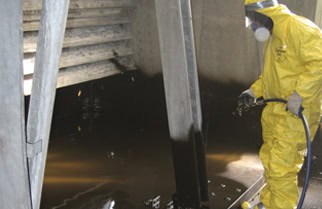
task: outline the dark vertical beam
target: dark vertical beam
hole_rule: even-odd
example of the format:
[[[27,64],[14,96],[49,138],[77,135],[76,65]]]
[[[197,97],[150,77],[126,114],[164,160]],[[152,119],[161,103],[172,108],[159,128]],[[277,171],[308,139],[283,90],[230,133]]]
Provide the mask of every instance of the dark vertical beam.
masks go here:
[[[36,54],[35,68],[33,76],[33,85],[31,94],[27,127],[27,139],[30,146],[29,166],[31,181],[31,190],[33,209],[39,209],[40,205],[41,195],[49,138],[53,108],[55,98],[57,78],[61,53],[65,30],[69,3],[69,0],[43,0],[42,3],[43,7]]]
[[[20,209],[30,209],[31,205],[30,192],[28,176],[26,148],[25,126],[24,109],[23,82],[23,69],[22,65],[23,55],[22,7],[22,0],[6,1],[8,0],[1,0],[0,15],[0,78],[0,96],[1,100],[0,105],[0,208],[7,209],[11,208]]]
[[[176,180],[177,194],[177,199],[179,207],[188,208],[200,208],[200,200],[208,201],[207,181],[205,163],[204,149],[201,132],[202,122],[199,89],[194,43],[192,22],[190,0],[156,1],[155,0],[160,43],[164,84],[167,105],[168,119],[173,148],[173,154]],[[206,185],[201,185],[204,181]]]

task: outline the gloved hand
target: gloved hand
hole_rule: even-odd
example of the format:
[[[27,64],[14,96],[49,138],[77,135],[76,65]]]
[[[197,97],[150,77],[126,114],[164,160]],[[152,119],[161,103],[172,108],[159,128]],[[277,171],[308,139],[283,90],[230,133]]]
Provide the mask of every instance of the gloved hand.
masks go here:
[[[295,91],[294,91],[292,95],[288,98],[287,106],[287,110],[288,110],[294,114],[298,116],[299,116],[300,111],[302,111],[302,104],[303,100],[299,94]]]
[[[238,98],[238,110],[241,111],[247,110],[253,106],[256,100],[256,98],[254,92],[250,89],[245,90],[247,91],[242,92],[242,93]]]

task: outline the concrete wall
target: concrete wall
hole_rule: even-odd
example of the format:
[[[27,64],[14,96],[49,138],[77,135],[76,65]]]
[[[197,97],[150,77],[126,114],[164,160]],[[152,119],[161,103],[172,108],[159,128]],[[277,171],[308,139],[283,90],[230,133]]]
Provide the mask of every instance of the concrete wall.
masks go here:
[[[297,14],[308,18],[314,21],[315,20],[317,1],[321,1],[319,0],[311,0],[307,1],[299,0],[279,0],[279,2],[288,6],[290,10]]]
[[[244,11],[243,0],[228,0],[224,1],[220,0],[191,0],[193,11],[194,28],[198,67],[201,80],[206,80],[212,83],[228,85],[237,84],[247,86],[257,79],[261,69],[263,46],[258,44],[253,36],[252,31],[246,29],[244,25]],[[135,9],[134,10],[133,20],[134,52],[136,65],[145,73],[149,75],[161,74],[161,66],[154,0],[134,0]],[[300,15],[308,17],[313,20],[319,16],[321,21],[321,11],[316,13],[317,4],[319,0],[301,1],[303,0],[280,0],[280,2],[286,4],[291,10]]]
[[[242,1],[228,0],[224,1],[202,0],[193,0],[192,3],[194,10],[196,34],[195,38],[198,56],[199,75],[213,82],[220,83],[249,83],[254,80],[255,80],[258,75],[259,70],[257,66],[259,65],[258,52],[256,47],[256,43],[245,28],[244,7]],[[199,4],[203,4],[201,9]]]
[[[317,4],[316,9],[317,7],[316,11],[315,22],[320,26],[318,27],[322,28],[322,0],[317,0]]]

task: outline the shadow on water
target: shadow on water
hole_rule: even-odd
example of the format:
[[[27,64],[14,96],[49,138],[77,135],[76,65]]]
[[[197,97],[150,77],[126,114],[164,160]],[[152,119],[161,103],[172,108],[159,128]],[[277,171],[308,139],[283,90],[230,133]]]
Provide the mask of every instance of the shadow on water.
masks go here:
[[[64,209],[103,209],[107,208],[124,209],[136,209],[149,208],[146,204],[149,199],[160,196],[161,208],[165,208],[175,191],[175,186],[171,144],[168,129],[162,77],[146,78],[135,71],[61,89],[57,91],[46,169],[41,209],[59,208]],[[255,110],[246,114],[245,118],[237,118],[233,113],[235,109],[235,99],[243,87],[233,83],[229,89],[225,85],[208,83],[202,79],[207,85],[201,87],[201,94],[204,122],[203,126],[207,137],[207,160],[209,195],[211,208],[226,208],[259,177],[262,171],[257,154],[260,143],[259,110]]]

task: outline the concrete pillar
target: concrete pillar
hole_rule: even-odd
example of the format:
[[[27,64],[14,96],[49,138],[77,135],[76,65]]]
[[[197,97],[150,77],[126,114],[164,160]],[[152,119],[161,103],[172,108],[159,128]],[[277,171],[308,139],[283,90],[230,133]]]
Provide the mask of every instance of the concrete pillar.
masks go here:
[[[7,209],[31,209],[31,204],[27,162],[24,107],[23,84],[23,70],[22,66],[23,54],[22,11],[22,0],[6,1],[8,0],[0,0],[0,26],[1,30],[0,35],[0,96],[1,100],[0,105],[0,182],[0,208]]]
[[[158,1],[155,1],[161,52],[164,86],[165,90],[169,125],[173,149],[174,167],[176,179],[177,194],[175,200],[176,208],[193,208],[198,209],[202,206],[200,200],[208,201],[207,180],[205,165],[205,155],[202,137],[198,137],[202,131],[201,126],[202,122],[196,59],[195,53],[194,38],[192,23],[191,8],[190,0]],[[205,179],[205,187],[201,184]]]
[[[35,69],[33,76],[33,85],[30,99],[29,112],[27,126],[27,139],[28,143],[33,150],[28,156],[29,162],[29,167],[31,182],[31,190],[33,209],[39,209],[40,205],[43,181],[45,168],[51,123],[56,90],[57,78],[65,31],[68,10],[69,0],[43,0],[42,3],[43,7],[36,54]]]

